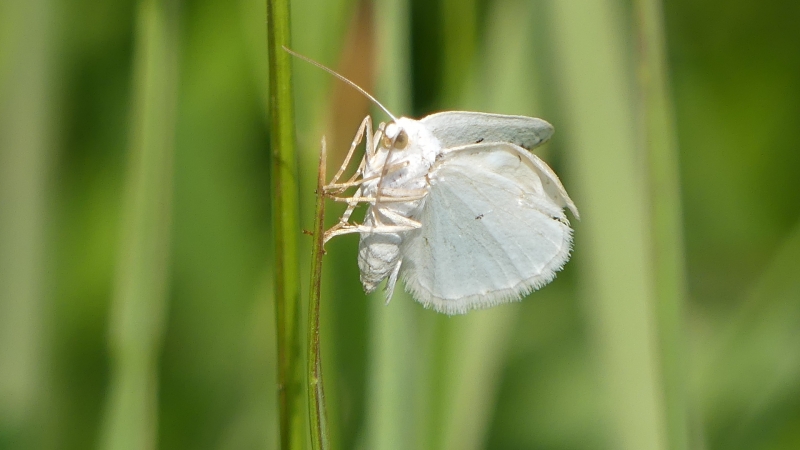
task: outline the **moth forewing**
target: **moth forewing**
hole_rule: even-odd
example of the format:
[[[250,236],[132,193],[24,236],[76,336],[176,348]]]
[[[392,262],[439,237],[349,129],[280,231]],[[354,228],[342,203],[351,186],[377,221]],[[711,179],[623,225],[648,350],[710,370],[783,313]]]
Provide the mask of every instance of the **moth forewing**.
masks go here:
[[[448,111],[429,115],[420,120],[421,124],[428,128],[431,132],[441,143],[444,148],[451,148],[469,144],[502,142],[511,143],[530,150],[548,141],[554,133],[553,126],[546,121],[538,118],[522,116],[463,111]]]

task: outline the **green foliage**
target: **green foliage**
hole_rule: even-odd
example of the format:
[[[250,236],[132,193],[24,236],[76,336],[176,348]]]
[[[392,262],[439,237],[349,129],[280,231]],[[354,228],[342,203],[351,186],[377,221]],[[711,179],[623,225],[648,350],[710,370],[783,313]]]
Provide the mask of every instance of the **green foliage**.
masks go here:
[[[665,1],[661,34],[657,2],[546,1],[292,0],[292,48],[352,77],[399,115],[423,115],[440,109],[470,109],[541,116],[555,125],[556,135],[540,155],[556,169],[580,210],[572,260],[554,282],[520,303],[449,319],[424,309],[399,292],[387,307],[379,295],[365,297],[358,281],[355,235],[335,239],[326,245],[320,311],[322,360],[332,448],[616,449],[620,448],[791,449],[800,447],[799,269],[800,253],[800,126],[800,8],[793,2]],[[161,448],[279,448],[275,299],[278,269],[297,265],[289,287],[305,304],[312,241],[300,232],[312,228],[320,137],[328,136],[328,172],[337,167],[369,105],[352,90],[307,64],[292,60],[296,132],[283,137],[297,140],[294,184],[299,217],[281,225],[271,219],[277,198],[269,142],[279,136],[267,105],[270,96],[265,1],[180,2],[177,17],[162,24],[165,35],[174,36],[175,80],[153,85],[141,79],[139,1],[11,0],[0,5],[0,448],[83,449],[106,443],[123,356],[145,346],[150,363],[134,377],[151,377],[155,407],[145,419],[158,421],[151,437],[135,434]],[[130,157],[143,115],[156,130],[174,129],[172,178],[133,185],[128,174],[167,167],[162,161],[138,167]],[[161,302],[139,303],[141,320],[161,322],[161,328],[131,325],[131,347],[119,339],[122,323],[112,319],[120,298],[120,280],[127,272],[142,290],[166,282]],[[130,249],[146,251],[152,243],[168,268],[146,263],[131,271]],[[156,200],[172,191],[171,208],[134,208],[129,189]],[[287,263],[273,263],[281,242],[296,253]],[[337,221],[342,205],[328,203],[327,224]],[[311,434],[304,423],[297,432],[303,447]],[[301,334],[305,310],[302,305],[294,313]],[[170,223],[165,241],[155,239],[164,223]],[[176,101],[173,116],[157,104]],[[136,100],[159,91],[148,107]],[[296,235],[274,240],[279,228]],[[299,352],[301,376],[307,360]]]

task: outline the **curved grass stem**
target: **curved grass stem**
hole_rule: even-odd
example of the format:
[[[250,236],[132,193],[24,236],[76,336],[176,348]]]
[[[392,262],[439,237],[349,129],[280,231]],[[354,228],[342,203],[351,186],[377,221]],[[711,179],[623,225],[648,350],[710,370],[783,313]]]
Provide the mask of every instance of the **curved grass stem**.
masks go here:
[[[665,415],[667,448],[674,450],[684,450],[689,447],[688,438],[687,397],[685,389],[682,313],[686,290],[682,230],[678,155],[673,114],[668,85],[665,43],[660,2],[656,0],[636,0],[634,4],[636,13],[635,27],[639,41],[638,70],[640,89],[640,106],[644,121],[642,125],[643,148],[648,162],[649,196],[654,290],[654,311],[663,389],[663,406]]]
[[[327,418],[322,373],[320,341],[320,294],[322,269],[324,226],[324,204],[325,198],[323,190],[326,176],[326,143],[324,137],[321,144],[318,173],[317,194],[313,235],[311,282],[309,294],[308,323],[308,350],[307,367],[309,414],[312,450],[326,450],[330,447],[327,432]]]

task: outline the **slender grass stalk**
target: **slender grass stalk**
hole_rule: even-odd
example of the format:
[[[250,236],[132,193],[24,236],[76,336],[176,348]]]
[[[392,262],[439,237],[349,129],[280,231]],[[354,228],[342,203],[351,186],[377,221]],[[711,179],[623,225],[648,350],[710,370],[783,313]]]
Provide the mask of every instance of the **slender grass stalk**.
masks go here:
[[[153,449],[157,447],[157,364],[167,308],[172,186],[177,78],[177,12],[175,3],[169,0],[143,0],[139,5],[136,28],[137,32],[134,68],[134,102],[131,127],[131,144],[126,193],[123,205],[123,234],[110,322],[110,349],[113,360],[112,373],[101,446],[105,449]]]
[[[46,343],[48,307],[45,290],[49,283],[46,262],[50,158],[53,144],[53,100],[52,91],[54,34],[52,1],[48,0],[35,0],[23,2],[1,2],[0,7],[0,149],[0,431],[0,446],[10,449],[23,448],[47,448],[45,441],[53,435],[42,424],[50,410]]]
[[[662,379],[658,347],[657,323],[654,317],[655,303],[650,234],[648,227],[650,212],[647,194],[647,170],[636,144],[635,130],[637,125],[631,106],[635,99],[630,68],[625,59],[624,24],[614,4],[607,0],[590,0],[582,2],[553,1],[553,41],[558,47],[556,53],[565,108],[565,122],[560,129],[570,152],[573,173],[574,196],[581,206],[583,221],[577,225],[575,260],[584,268],[584,297],[592,322],[608,400],[608,414],[613,427],[611,448],[626,450],[665,449],[667,428],[663,411]]]
[[[288,0],[267,0],[267,34],[269,57],[271,144],[272,157],[271,174],[273,182],[273,225],[275,261],[275,307],[278,353],[278,378],[281,449],[303,449],[305,439],[303,402],[302,393],[303,366],[301,362],[299,317],[300,309],[300,292],[298,248],[299,212],[297,162],[295,139],[294,111],[290,55],[282,49],[290,46],[290,13]]]
[[[419,436],[415,414],[412,413],[421,393],[417,388],[420,375],[415,360],[421,357],[418,350],[421,344],[418,336],[409,331],[417,327],[417,306],[405,292],[397,289],[391,305],[384,305],[384,292],[377,292],[369,297],[370,337],[367,388],[366,448],[395,450],[419,448],[416,441]],[[380,0],[375,2],[374,16],[375,38],[375,50],[376,96],[396,115],[407,114],[411,108],[410,37],[410,5],[408,0]]]
[[[736,412],[740,415],[735,432],[714,436],[713,443],[717,448],[753,448],[763,445],[764,416],[782,408],[800,377],[800,358],[796,350],[800,345],[800,335],[797,331],[797,324],[800,320],[800,279],[797,275],[800,271],[800,222],[798,222],[785,238],[748,291],[737,309],[717,319],[717,333],[693,348],[693,353],[699,354],[695,362],[699,385],[692,390],[698,394],[703,417],[707,423],[714,423],[720,416]]]
[[[478,0],[443,0],[441,4],[442,12],[442,32],[444,37],[443,44],[442,94],[443,106],[450,109],[463,98],[463,90],[469,81],[469,77],[478,37]]]
[[[309,296],[308,319],[308,345],[307,368],[309,411],[309,416],[311,432],[311,444],[313,450],[325,450],[329,448],[329,442],[322,370],[320,342],[320,295],[324,250],[323,246],[325,198],[323,188],[326,182],[326,143],[323,137],[320,153],[317,186],[317,196],[313,234],[311,281]]]
[[[668,448],[674,450],[688,449],[688,421],[686,400],[685,357],[682,320],[682,307],[686,295],[682,229],[678,156],[672,104],[669,91],[661,4],[659,0],[635,0],[636,28],[638,36],[638,72],[640,85],[641,109],[644,116],[643,143],[648,159],[651,233],[655,290],[655,311],[660,352],[660,362],[663,381],[663,399],[666,417]]]

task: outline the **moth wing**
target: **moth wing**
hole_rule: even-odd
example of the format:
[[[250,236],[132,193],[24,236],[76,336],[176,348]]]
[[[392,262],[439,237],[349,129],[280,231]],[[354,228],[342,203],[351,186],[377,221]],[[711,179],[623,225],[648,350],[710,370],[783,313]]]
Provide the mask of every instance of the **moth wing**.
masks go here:
[[[541,171],[546,164],[522,148],[506,143],[468,145],[444,154],[428,173],[431,186],[420,215],[421,228],[410,233],[402,247],[403,262],[401,273],[407,288],[417,301],[440,312],[454,314],[516,300],[550,282],[567,261],[571,250],[572,231],[564,213],[560,195],[554,198],[546,187],[552,170]],[[572,204],[564,191],[563,198]]]
[[[554,131],[552,125],[541,119],[523,116],[494,114],[464,111],[447,111],[426,116],[419,121],[427,127],[442,144],[444,148],[458,147],[471,144],[482,143],[508,142],[529,150],[538,146],[550,139]]]

